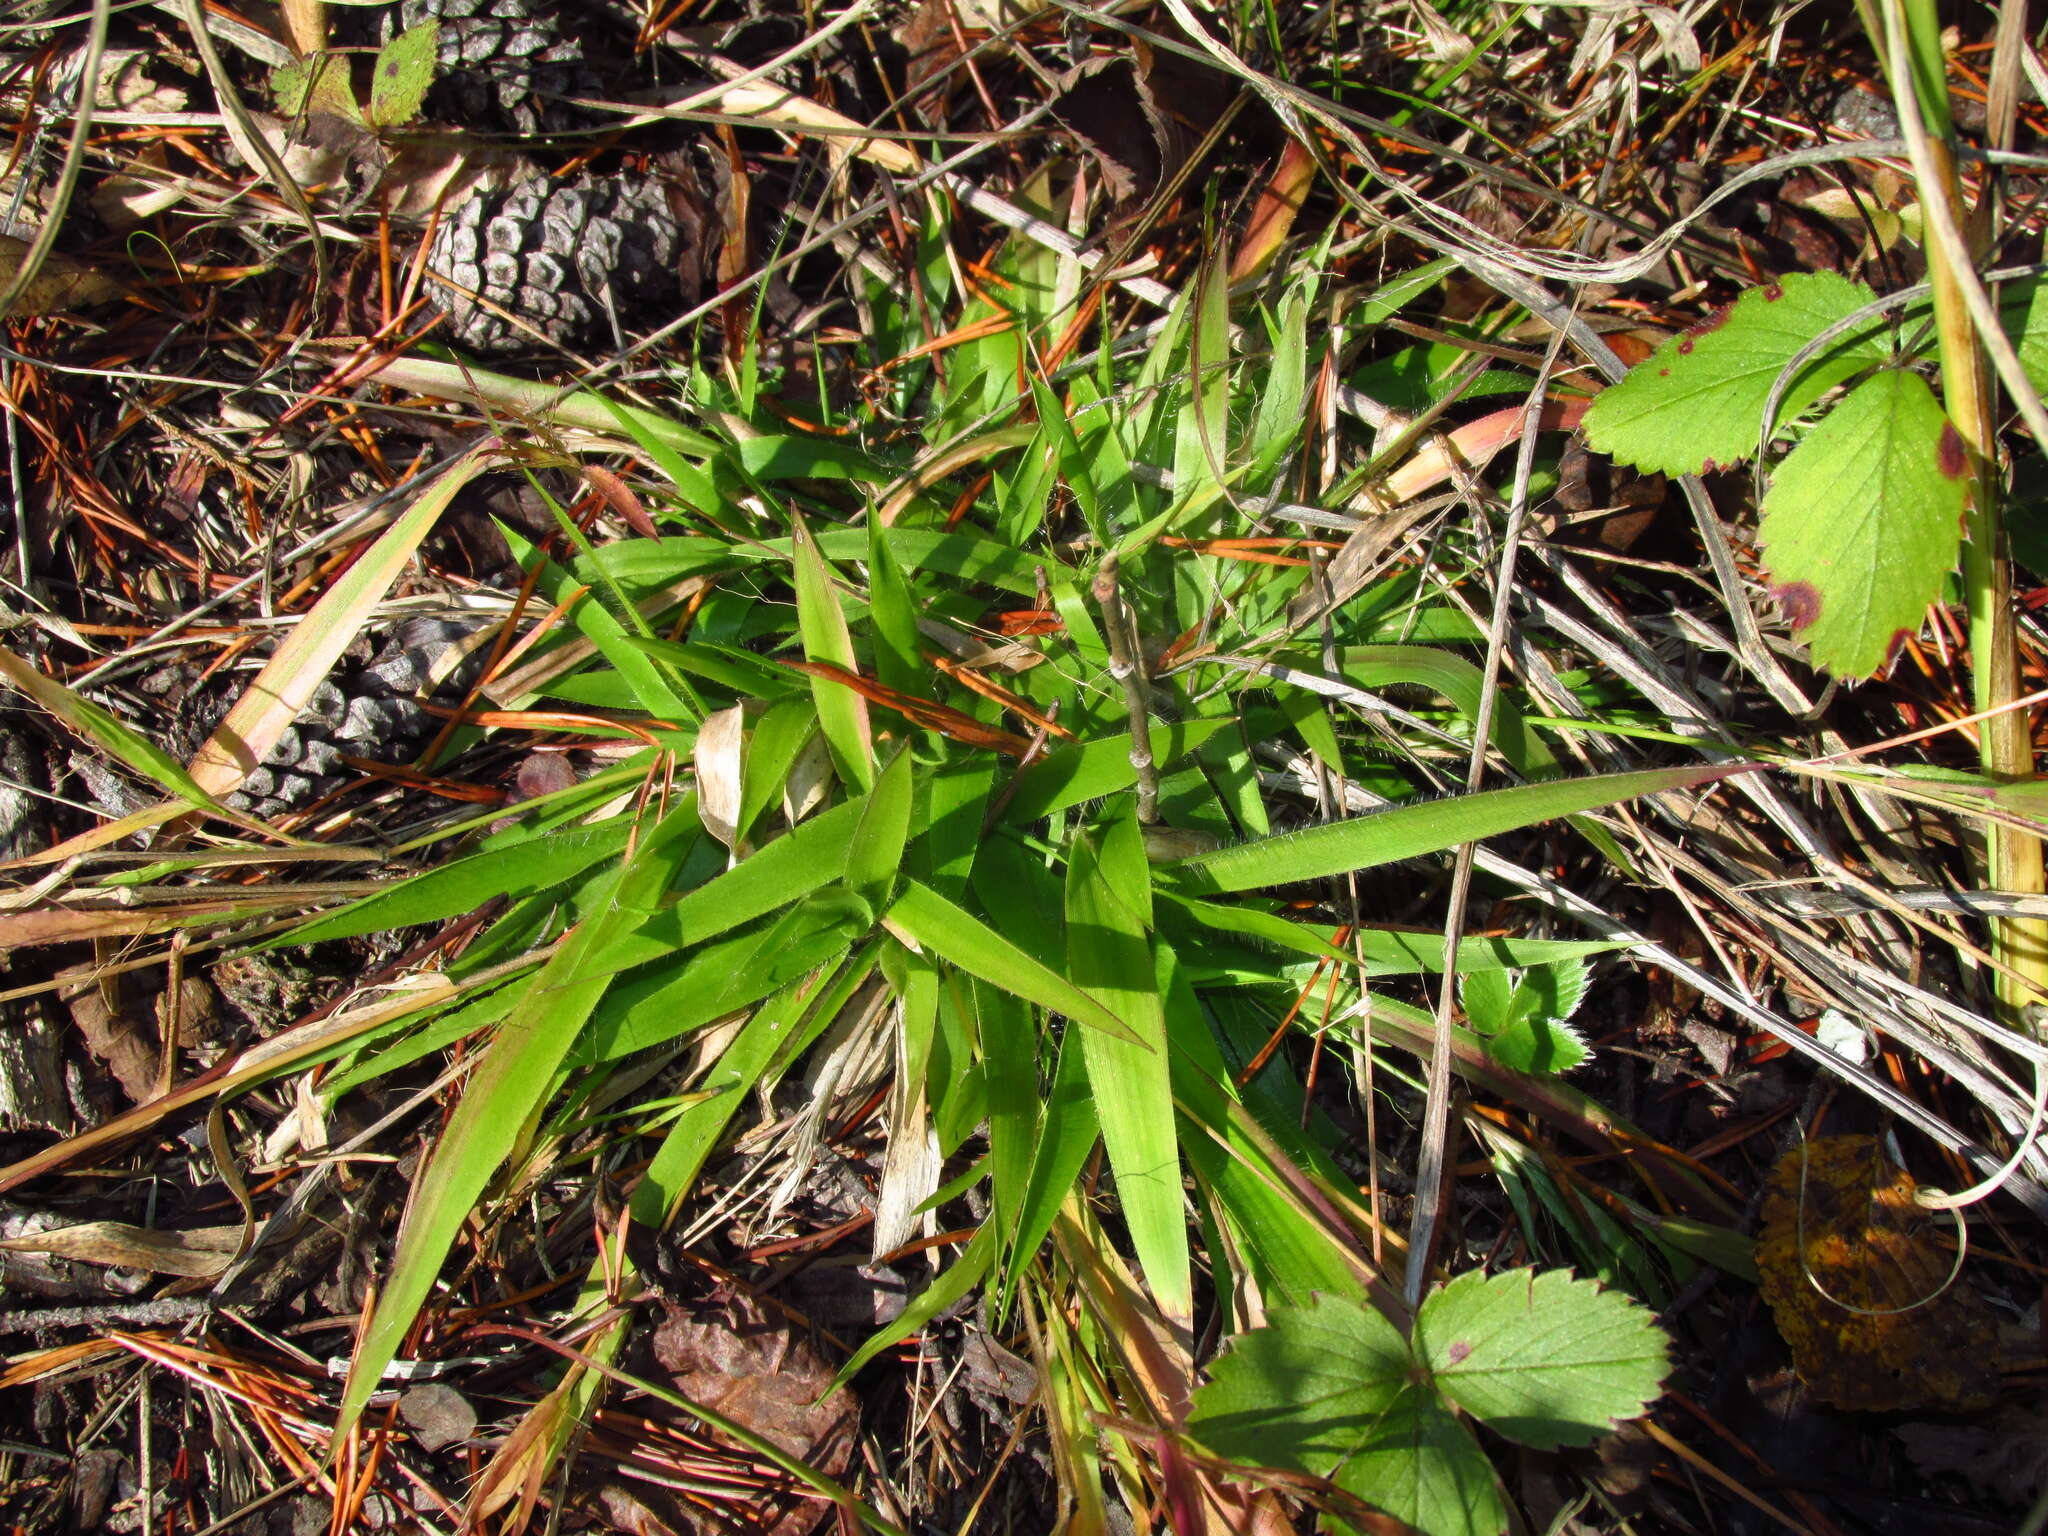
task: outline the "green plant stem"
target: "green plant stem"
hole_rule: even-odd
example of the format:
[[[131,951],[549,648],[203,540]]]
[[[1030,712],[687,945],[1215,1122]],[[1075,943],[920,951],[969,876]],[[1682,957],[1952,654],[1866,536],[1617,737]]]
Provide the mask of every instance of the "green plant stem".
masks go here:
[[[1122,687],[1130,722],[1130,761],[1136,773],[1137,820],[1146,827],[1157,822],[1158,770],[1151,751],[1146,679],[1133,617],[1119,590],[1117,557],[1113,554],[1104,559],[1093,581],[1092,594],[1101,612],[1106,642],[1110,651],[1109,673]]]
[[[1979,730],[1979,759],[1987,774],[2016,782],[2035,776],[2031,724],[2026,711],[2009,707],[2021,694],[1996,461],[1995,403],[1982,341],[1971,316],[1965,287],[1975,276],[1960,269],[1971,253],[1931,231],[1927,247],[1946,408],[1965,450],[1970,483],[1963,562],[1964,589],[1970,625],[1974,708],[1990,714]],[[1913,156],[1923,209],[1945,211],[1953,230],[1965,228],[1967,213],[1950,143],[1945,97],[1924,111],[1922,81],[1909,63],[1909,33],[1916,22],[1932,26],[1930,18],[1889,0],[1873,36],[1888,42],[1885,53]],[[1992,955],[2009,969],[1998,978],[1999,995],[2013,1011],[2048,987],[2048,922],[2030,918],[1992,919]],[[1993,889],[2033,895],[2048,889],[2040,841],[2030,834],[1995,823],[1986,826],[1986,880]]]

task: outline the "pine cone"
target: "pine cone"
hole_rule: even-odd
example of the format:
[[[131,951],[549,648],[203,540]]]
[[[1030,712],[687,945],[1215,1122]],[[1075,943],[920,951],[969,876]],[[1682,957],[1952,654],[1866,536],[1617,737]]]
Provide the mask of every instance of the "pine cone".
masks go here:
[[[440,22],[436,80],[428,101],[428,116],[473,123],[502,120],[520,133],[531,134],[585,125],[585,119],[555,97],[601,94],[600,84],[584,63],[582,45],[565,31],[558,13],[542,0],[403,0],[395,18],[385,13],[381,41],[429,20]]]
[[[287,728],[266,758],[225,801],[266,821],[307,805],[338,788],[355,775],[343,758],[354,757],[386,763],[403,762],[419,753],[437,725],[420,700],[433,690],[435,668],[449,648],[469,632],[469,627],[434,619],[413,619],[402,622],[384,648],[365,666],[323,680],[300,718]],[[178,727],[171,745],[180,757],[189,757],[225,715],[230,702],[226,695],[188,698],[177,710]]]
[[[611,316],[665,301],[674,306],[680,297],[675,220],[662,191],[647,181],[615,176],[558,183],[536,178],[507,191],[481,193],[456,209],[442,224],[431,247],[428,264],[438,273],[515,315],[558,346],[571,349],[612,337]],[[448,303],[450,340],[481,354],[504,354],[530,350],[532,337],[473,300],[458,296]]]

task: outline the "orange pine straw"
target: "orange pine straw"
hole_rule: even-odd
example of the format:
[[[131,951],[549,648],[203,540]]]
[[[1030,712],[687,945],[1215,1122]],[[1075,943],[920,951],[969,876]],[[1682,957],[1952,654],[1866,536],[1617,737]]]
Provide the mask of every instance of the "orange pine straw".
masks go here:
[[[1343,547],[1335,542],[1278,537],[1251,539],[1192,539],[1168,535],[1158,541],[1167,546],[1187,548],[1197,553],[1246,562],[1288,567],[1302,567],[1310,564],[1306,558],[1268,552],[1275,547],[1312,548],[1335,550]]]
[[[931,653],[926,658],[943,673],[981,696],[988,698],[1019,716],[1035,729],[1068,741],[1077,739],[1074,733],[1040,712],[1025,700],[963,664],[937,653]]]
[[[639,722],[562,711],[542,710],[474,710],[466,712],[429,705],[428,713],[485,728],[552,730],[600,728],[631,736],[650,748],[658,748],[661,742]],[[654,720],[655,725],[676,728],[673,722]]]
[[[1015,316],[1001,313],[955,328],[878,365],[876,372],[885,372],[894,367],[970,341],[1007,332],[1016,328]]]
[[[1284,1038],[1293,1021],[1327,969],[1333,971],[1333,961],[1326,957],[1318,960],[1316,970],[1300,990],[1286,1013],[1257,1053],[1234,1078],[1234,1085],[1241,1090],[1263,1069]],[[1332,947],[1339,948],[1350,940],[1352,929],[1347,923],[1333,932]]]
[[[1006,637],[1019,637],[1061,633],[1065,623],[1056,611],[1042,609],[1000,611],[996,616],[1000,633]]]
[[[989,727],[965,713],[894,689],[829,662],[782,660],[782,666],[849,687],[870,702],[899,713],[914,724],[970,745],[1022,758],[1028,754],[1033,743],[1023,737]]]

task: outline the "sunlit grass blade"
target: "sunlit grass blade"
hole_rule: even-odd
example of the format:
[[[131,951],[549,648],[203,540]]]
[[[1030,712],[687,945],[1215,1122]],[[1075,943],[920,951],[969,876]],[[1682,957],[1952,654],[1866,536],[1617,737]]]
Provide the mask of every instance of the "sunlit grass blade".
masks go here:
[[[1111,1008],[1064,976],[1025,953],[968,912],[919,883],[909,881],[883,919],[883,925],[904,942],[927,951],[1016,996],[1063,1015],[1091,1028],[1134,1043],[1137,1038]]]
[[[1193,890],[1212,893],[1239,891],[1322,878],[1436,852],[1524,827],[1643,795],[1702,786],[1746,769],[1747,765],[1698,765],[1538,783],[1393,808],[1184,859],[1169,867]]]
[[[1083,836],[1071,848],[1066,889],[1067,974],[1112,1011],[1126,1026],[1128,1039],[1083,1030],[1085,1060],[1124,1218],[1143,1273],[1161,1310],[1183,1328],[1192,1322],[1192,1283],[1163,1003],[1157,988],[1150,936],[1150,874],[1137,822],[1128,807],[1097,840]]]
[[[673,813],[614,875],[610,899],[575,931],[533,982],[488,1046],[420,1179],[372,1318],[360,1337],[337,1419],[333,1444],[340,1445],[399,1349],[463,1225],[545,1101],[559,1067],[611,983],[611,975],[582,976],[588,956],[656,899],[673,875],[675,861],[697,824],[693,805]]]
[[[796,521],[793,539],[794,575],[799,623],[807,659],[856,673],[860,670],[851,635],[831,575],[815,542],[801,521]],[[840,775],[851,788],[861,792],[873,785],[875,772],[872,739],[866,700],[856,691],[829,679],[813,676],[811,684],[821,726]]]

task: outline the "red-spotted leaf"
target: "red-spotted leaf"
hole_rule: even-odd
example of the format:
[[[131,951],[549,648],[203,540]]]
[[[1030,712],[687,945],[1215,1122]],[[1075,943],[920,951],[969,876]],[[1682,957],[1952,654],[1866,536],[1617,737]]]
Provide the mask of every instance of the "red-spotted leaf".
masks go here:
[[[1917,629],[1957,558],[1968,469],[1961,441],[1925,381],[1906,371],[1886,371],[1861,384],[1817,425],[1779,467],[1763,503],[1760,535],[1771,584],[1796,634],[1810,645],[1815,661],[1839,676],[1865,677],[1882,667],[1903,637]]]
[[[1697,473],[1756,455],[1765,407],[1782,371],[1816,335],[1873,300],[1871,290],[1831,272],[1789,275],[1780,282],[1747,291],[1719,316],[1671,340],[1593,402],[1582,424],[1591,447],[1641,469],[1674,474]],[[1862,323],[1803,365],[1780,397],[1775,422],[1791,423],[1830,388],[1889,358],[1883,320]]]

